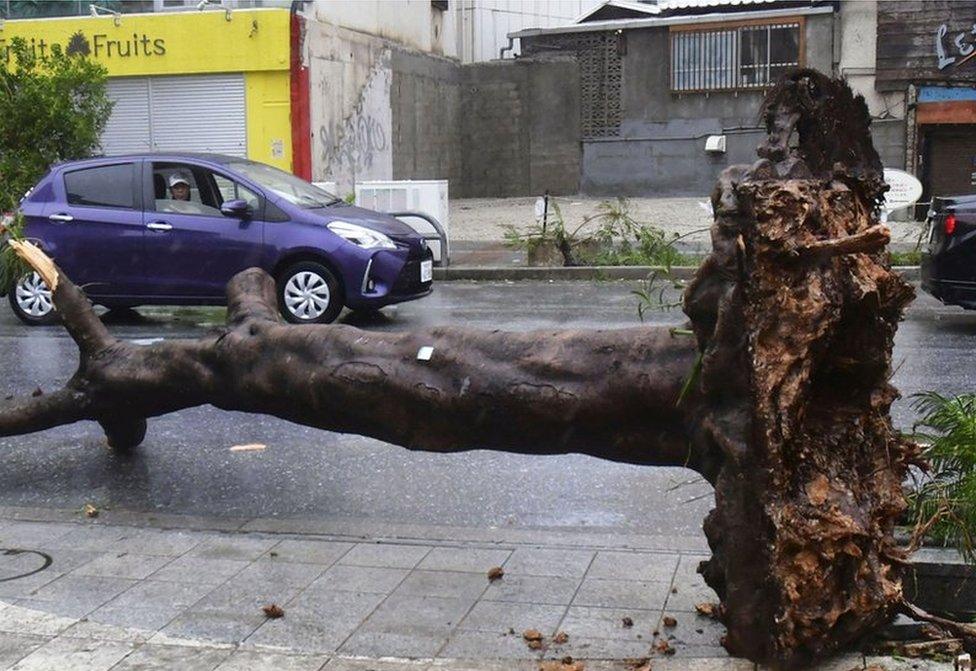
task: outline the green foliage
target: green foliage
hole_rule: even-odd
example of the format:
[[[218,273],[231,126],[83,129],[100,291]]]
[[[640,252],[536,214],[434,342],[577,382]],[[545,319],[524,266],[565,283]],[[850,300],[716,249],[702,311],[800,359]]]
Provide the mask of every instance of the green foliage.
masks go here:
[[[616,201],[604,201],[598,207],[598,212],[591,220],[598,220],[600,224],[593,237],[598,243],[597,250],[587,262],[591,265],[627,266],[638,265],[661,266],[666,268],[687,263],[688,259],[675,248],[674,244],[680,237],[676,234],[668,234],[660,228],[638,222],[631,214],[629,200],[619,197]]]
[[[970,562],[976,561],[976,547],[973,540],[976,535],[976,394],[965,394],[954,397],[945,397],[933,391],[916,395],[913,406],[922,417],[915,426],[916,438],[926,445],[924,455],[931,465],[931,471],[926,475],[917,477],[909,496],[913,518],[917,530],[941,545],[954,547]]]
[[[11,58],[6,67],[0,67],[0,212],[13,210],[27,191],[41,178],[53,163],[88,157],[99,147],[99,139],[110,114],[112,105],[105,92],[106,71],[104,67],[82,56],[67,56],[55,44],[48,55],[37,54],[19,37],[9,42]]]
[[[355,192],[349,192],[343,200],[348,204],[353,205],[355,204],[356,197]]]
[[[916,248],[915,250],[904,252],[890,252],[890,262],[892,266],[916,266],[920,264],[922,252]]]
[[[588,219],[572,230],[566,228],[565,221],[558,203],[550,199],[550,213],[545,223],[537,222],[531,225],[523,232],[513,225],[505,225],[503,234],[507,245],[513,248],[527,251],[530,256],[547,244],[552,246],[562,255],[565,266],[581,265],[578,251],[590,238],[581,234],[581,230],[588,223]]]

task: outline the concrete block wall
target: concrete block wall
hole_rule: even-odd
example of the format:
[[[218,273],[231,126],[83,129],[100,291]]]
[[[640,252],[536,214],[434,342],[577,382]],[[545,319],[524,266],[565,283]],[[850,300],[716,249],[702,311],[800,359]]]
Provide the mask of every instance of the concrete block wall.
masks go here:
[[[520,59],[468,65],[462,67],[460,135],[462,151],[460,184],[456,194],[463,197],[484,197],[540,195],[547,189],[554,194],[578,193],[580,168],[578,67],[573,59]]]
[[[392,120],[393,179],[449,179],[452,192],[461,181],[461,158],[462,154],[460,126],[461,104],[461,70],[457,61],[396,49],[392,57],[392,79],[391,96]]]

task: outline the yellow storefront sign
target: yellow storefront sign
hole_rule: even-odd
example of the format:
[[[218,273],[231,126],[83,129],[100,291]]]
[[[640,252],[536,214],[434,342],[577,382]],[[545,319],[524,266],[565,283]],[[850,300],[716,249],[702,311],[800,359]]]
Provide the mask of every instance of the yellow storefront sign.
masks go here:
[[[125,76],[287,70],[289,66],[289,11],[282,9],[254,9],[232,11],[173,12],[146,14],[123,14],[117,20],[112,16],[59,18],[5,21],[0,29],[0,53],[5,61],[9,56],[9,41],[16,37],[22,38],[39,54],[49,53],[53,44],[68,52],[87,55],[106,67],[110,76]]]
[[[70,54],[85,55],[107,68],[109,77],[200,74],[243,72],[245,77],[248,157],[290,170],[292,166],[289,81],[290,53],[290,14],[286,9],[268,8],[231,11],[217,10],[136,14],[112,16],[11,20],[0,23],[0,66],[10,60],[9,44],[13,38],[20,37],[39,55],[50,54],[54,44]]]

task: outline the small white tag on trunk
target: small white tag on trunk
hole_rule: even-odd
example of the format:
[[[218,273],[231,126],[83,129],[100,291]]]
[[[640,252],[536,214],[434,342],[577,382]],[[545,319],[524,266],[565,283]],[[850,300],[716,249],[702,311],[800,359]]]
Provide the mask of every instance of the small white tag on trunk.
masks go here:
[[[422,361],[430,361],[432,357],[434,350],[433,346],[422,346],[418,351],[417,356],[417,360]]]

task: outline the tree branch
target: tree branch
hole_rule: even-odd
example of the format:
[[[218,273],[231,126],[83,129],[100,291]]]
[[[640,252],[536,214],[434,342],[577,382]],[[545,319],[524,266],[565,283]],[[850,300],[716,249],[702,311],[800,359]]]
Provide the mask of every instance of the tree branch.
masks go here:
[[[7,436],[31,433],[91,418],[87,411],[87,402],[84,394],[75,389],[65,388],[52,393],[25,398],[10,398],[0,402],[0,436]]]

